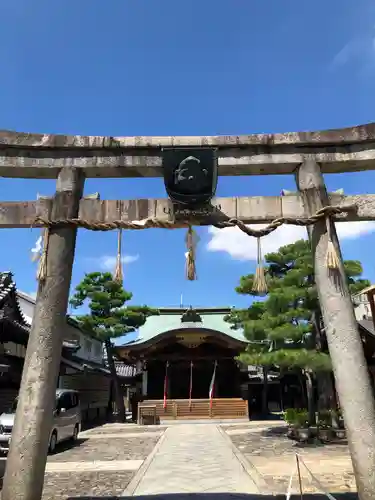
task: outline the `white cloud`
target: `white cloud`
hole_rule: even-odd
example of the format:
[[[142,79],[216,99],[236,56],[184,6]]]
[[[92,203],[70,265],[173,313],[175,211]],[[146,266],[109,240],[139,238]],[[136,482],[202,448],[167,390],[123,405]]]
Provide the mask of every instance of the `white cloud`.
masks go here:
[[[211,226],[209,229],[210,240],[207,245],[207,250],[214,252],[223,252],[229,254],[232,259],[239,260],[256,260],[257,256],[257,242],[256,238],[248,236],[237,228],[231,228],[219,229]],[[276,251],[282,246],[292,243],[300,239],[306,239],[307,235],[306,228],[289,225],[284,225],[269,235],[262,238],[262,251],[263,255]],[[371,222],[361,221],[362,222],[336,223],[336,228],[340,239],[354,239],[375,231],[375,222]],[[259,225],[255,226],[249,226],[260,229],[266,225]]]
[[[375,232],[375,222],[365,221],[355,222],[346,223],[342,222],[340,223],[336,223],[336,227],[338,235],[340,239],[354,239],[365,235],[370,233]]]
[[[91,258],[87,259],[91,267],[97,267],[102,270],[105,271],[113,272],[115,268],[116,264],[116,256],[108,255],[104,255],[98,258]],[[123,255],[121,259],[122,264],[125,265],[131,264],[139,259],[139,255]]]
[[[104,270],[111,271],[115,268],[116,264],[116,256],[102,256],[99,261],[100,265],[100,267]],[[139,259],[139,255],[124,255],[121,259],[122,264],[125,265],[130,264],[138,260]]]
[[[357,58],[363,54],[363,51],[366,50],[366,45],[363,40],[355,39],[345,44],[334,57],[331,64],[335,67],[346,65],[348,63],[352,60]]]
[[[365,29],[363,33],[357,37],[347,42],[336,54],[332,60],[331,65],[332,69],[337,69],[349,65],[347,64],[355,63],[359,65],[359,67],[365,70],[373,69],[375,61],[375,38],[374,29],[373,26],[371,30]]]

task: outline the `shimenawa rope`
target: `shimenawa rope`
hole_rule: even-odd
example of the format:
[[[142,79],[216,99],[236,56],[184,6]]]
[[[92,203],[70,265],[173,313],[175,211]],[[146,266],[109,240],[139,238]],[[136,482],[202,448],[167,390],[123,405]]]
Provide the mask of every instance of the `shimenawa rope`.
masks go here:
[[[195,225],[200,225],[199,220],[177,221],[168,221],[152,218],[146,219],[142,221],[132,221],[116,220],[109,223],[86,220],[77,218],[53,220],[47,219],[40,217],[36,217],[33,226],[38,227],[59,228],[70,226],[96,231],[106,231],[122,229],[140,230],[150,228],[174,229],[179,228],[186,228]],[[260,237],[268,235],[279,227],[284,224],[302,226],[308,226],[314,224],[320,220],[335,215],[346,213],[356,209],[356,205],[342,206],[330,206],[324,207],[316,212],[313,216],[306,218],[282,217],[276,219],[262,229],[254,229],[249,227],[243,222],[236,218],[231,218],[227,220],[214,223],[212,225],[218,228],[238,227],[242,231],[249,236]]]
[[[160,228],[165,229],[188,228],[186,239],[187,250],[186,259],[186,273],[189,280],[197,280],[195,260],[196,235],[192,228],[193,225],[201,225],[200,220],[174,221],[167,221],[151,218],[140,221],[131,221],[117,220],[107,223],[74,218],[53,220],[37,217],[33,225],[35,227],[44,227],[43,250],[37,278],[41,281],[45,280],[49,232],[52,229],[74,226],[78,228],[83,228],[94,231],[102,231],[119,230],[116,273],[116,280],[122,281],[121,252],[121,238],[122,230],[138,230],[150,228]],[[257,237],[258,254],[257,267],[254,280],[253,291],[259,294],[267,294],[267,287],[262,260],[260,238],[271,233],[284,224],[302,226],[308,226],[316,223],[321,220],[326,220],[328,239],[328,244],[326,261],[328,269],[337,269],[339,265],[339,258],[331,238],[331,216],[345,213],[357,209],[356,205],[349,205],[345,206],[326,206],[317,211],[313,216],[306,218],[281,217],[274,220],[264,228],[258,229],[251,228],[242,221],[236,218],[232,218],[211,224],[218,228],[238,227],[243,232],[249,236]]]

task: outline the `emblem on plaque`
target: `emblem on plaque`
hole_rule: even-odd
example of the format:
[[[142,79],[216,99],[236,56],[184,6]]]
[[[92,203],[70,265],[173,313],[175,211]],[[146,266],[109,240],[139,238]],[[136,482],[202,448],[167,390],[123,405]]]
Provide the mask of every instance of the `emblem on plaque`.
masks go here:
[[[174,203],[183,205],[187,208],[193,209],[209,203],[215,194],[217,185],[218,172],[216,151],[214,149],[204,148],[195,150],[190,148],[172,148],[162,150],[164,182],[167,194]]]

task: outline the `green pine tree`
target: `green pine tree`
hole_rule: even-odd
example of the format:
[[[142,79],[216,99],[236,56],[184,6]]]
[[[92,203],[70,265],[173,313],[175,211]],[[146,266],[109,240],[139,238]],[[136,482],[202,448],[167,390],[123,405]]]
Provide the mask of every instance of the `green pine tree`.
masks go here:
[[[276,367],[282,370],[294,370],[306,383],[307,401],[310,417],[310,422],[314,420],[315,410],[312,378],[319,372],[330,371],[331,367],[329,355],[326,348],[316,287],[314,282],[313,261],[309,241],[301,240],[295,243],[281,247],[278,251],[265,256],[265,270],[268,288],[268,295],[263,302],[254,302],[247,310],[234,310],[226,319],[236,328],[242,327],[246,338],[250,341],[248,349],[239,357],[245,364],[262,366],[266,368]],[[361,279],[362,267],[359,261],[344,261],[350,292],[354,294],[370,284],[367,280]],[[254,274],[242,277],[236,290],[239,294],[252,295]]]
[[[119,421],[125,422],[125,410],[122,389],[116,373],[113,350],[111,339],[123,336],[134,331],[145,323],[149,315],[157,315],[158,311],[145,306],[124,306],[132,297],[132,293],[125,290],[122,285],[114,280],[111,273],[93,272],[85,275],[82,281],[77,286],[74,293],[69,302],[75,308],[82,307],[86,302],[90,310],[89,314],[76,316],[83,329],[104,343],[114,389]]]

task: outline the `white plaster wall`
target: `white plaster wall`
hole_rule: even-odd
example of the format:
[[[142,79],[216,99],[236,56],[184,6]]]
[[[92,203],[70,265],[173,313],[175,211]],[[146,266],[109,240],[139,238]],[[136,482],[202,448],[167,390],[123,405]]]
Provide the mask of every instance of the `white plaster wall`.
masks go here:
[[[76,356],[80,358],[85,360],[90,361],[97,363],[103,363],[103,348],[101,342],[88,336],[86,336],[76,328],[68,324],[67,323],[64,333],[64,340],[68,341],[71,340],[78,341],[81,348],[77,351]]]
[[[64,340],[69,341],[77,341],[81,347],[77,352],[76,356],[84,360],[102,364],[104,364],[102,343],[99,341],[83,334],[79,329],[75,328],[67,323],[63,335]],[[35,306],[35,299],[28,295],[22,292],[17,292],[19,304],[27,322],[31,325]]]
[[[355,315],[357,320],[360,320],[364,318],[364,316],[371,318],[372,316],[371,308],[366,294],[362,294],[364,295],[359,295],[355,297],[354,302],[355,308],[354,306]]]
[[[355,310],[355,315],[357,320],[360,320],[364,318],[364,316],[372,318],[370,317],[372,317],[370,305],[365,303],[362,303],[355,307],[354,312]]]

